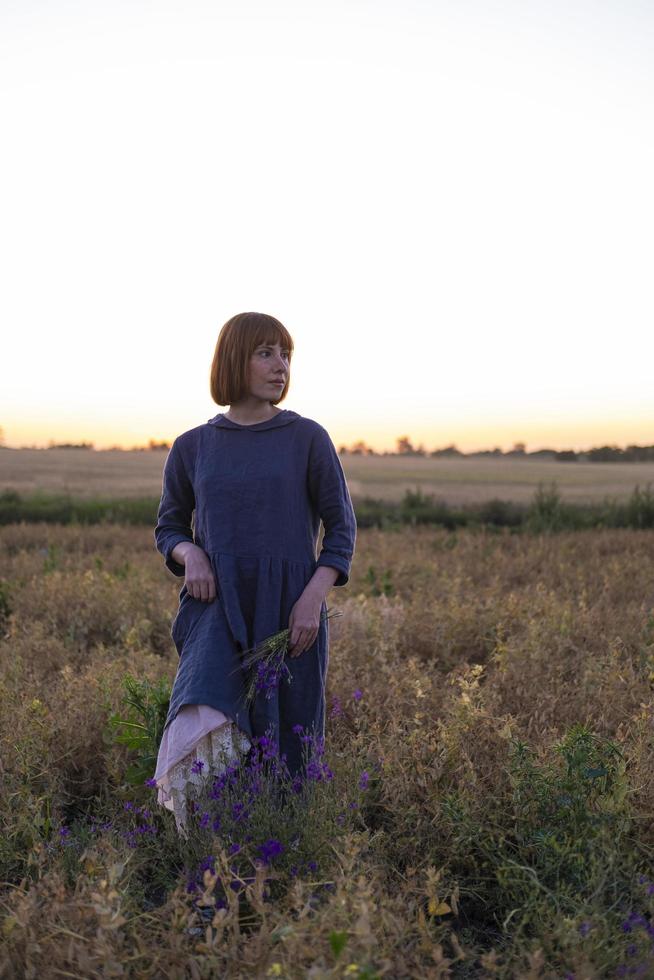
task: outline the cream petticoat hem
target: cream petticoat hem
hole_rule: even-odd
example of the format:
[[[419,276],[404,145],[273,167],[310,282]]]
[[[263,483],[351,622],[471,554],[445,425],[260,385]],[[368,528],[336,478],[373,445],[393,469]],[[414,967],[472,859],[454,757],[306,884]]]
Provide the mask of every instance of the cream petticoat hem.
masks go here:
[[[250,740],[235,724],[221,712],[206,705],[184,705],[165,731],[159,749],[154,777],[158,790],[158,803],[173,812],[178,831],[185,833],[187,818],[187,801],[195,788],[199,789],[206,779],[218,775],[250,749]]]

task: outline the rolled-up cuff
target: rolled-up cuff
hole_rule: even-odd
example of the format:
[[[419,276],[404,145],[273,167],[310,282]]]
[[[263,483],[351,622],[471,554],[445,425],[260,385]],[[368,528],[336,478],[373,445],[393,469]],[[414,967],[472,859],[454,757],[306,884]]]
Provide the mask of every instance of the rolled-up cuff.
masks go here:
[[[338,555],[328,552],[322,552],[317,561],[317,566],[326,566],[334,568],[338,571],[338,576],[334,583],[334,586],[342,586],[348,583],[349,579],[350,566],[350,562]]]

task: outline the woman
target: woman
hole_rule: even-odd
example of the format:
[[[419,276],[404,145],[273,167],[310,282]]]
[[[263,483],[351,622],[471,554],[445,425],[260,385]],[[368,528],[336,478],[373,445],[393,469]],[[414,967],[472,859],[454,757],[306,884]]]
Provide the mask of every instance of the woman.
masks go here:
[[[329,588],[347,584],[356,541],[355,516],[341,464],[328,432],[318,423],[295,412],[276,408],[288,392],[293,342],[286,328],[271,315],[244,312],[227,320],[218,337],[210,375],[211,396],[218,405],[229,405],[229,411],[181,434],[173,442],[164,467],[163,488],[155,532],[156,546],[172,573],[185,579],[171,633],[180,658],[155,773],[159,802],[173,810],[179,828],[185,824],[187,783],[199,783],[206,773],[238,757],[255,737],[271,733],[292,774],[302,771],[302,747],[294,725],[323,736],[329,633],[324,614]],[[288,666],[291,679],[272,692],[257,692],[253,705],[246,704],[244,671],[240,668],[241,653],[287,626],[290,630]],[[320,555],[316,557],[321,518],[325,529]]]

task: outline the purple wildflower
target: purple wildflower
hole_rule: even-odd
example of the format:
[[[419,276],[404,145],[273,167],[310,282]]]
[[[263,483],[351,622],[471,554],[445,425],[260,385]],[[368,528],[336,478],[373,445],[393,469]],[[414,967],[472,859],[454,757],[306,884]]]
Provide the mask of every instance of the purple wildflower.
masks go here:
[[[293,726],[292,731],[295,734],[300,735],[303,733],[304,729],[302,725],[301,724],[297,724]]]
[[[317,781],[321,781],[322,777],[322,768],[317,760],[310,760],[306,768],[306,775],[309,780]]]
[[[232,817],[234,821],[238,823],[242,820],[247,819],[248,815],[245,805],[242,801],[235,801],[232,806]]]
[[[157,786],[157,782],[155,778],[154,777],[147,779],[144,781],[144,785],[150,787],[154,788]]]
[[[318,757],[313,757],[308,762],[306,768],[306,775],[307,779],[315,782],[328,781],[333,779],[334,774],[326,762]]]
[[[587,922],[582,922],[579,927],[579,933],[584,939],[588,935],[592,928],[591,923]]]
[[[191,768],[191,772],[196,774],[200,774],[205,764],[203,761],[198,759],[192,764]]]
[[[254,678],[254,687],[256,692],[261,692],[265,694],[266,699],[271,699],[283,679],[290,683],[291,675],[290,671],[283,658],[283,650],[279,654],[268,660],[262,660],[257,663]]]
[[[271,860],[283,852],[284,848],[283,844],[279,841],[273,838],[271,838],[259,846],[258,850],[262,860],[266,864],[270,863]]]
[[[331,709],[330,713],[330,717],[334,718],[342,715],[343,711],[341,703],[338,697],[333,697]]]
[[[250,768],[254,771],[258,771],[262,768],[261,763],[269,762],[273,762],[273,771],[275,763],[279,760],[278,746],[273,736],[264,735],[255,739],[254,742]]]
[[[354,692],[353,691],[352,698],[357,702],[361,700],[363,696],[363,694],[361,690],[357,688]]]
[[[368,788],[369,776],[367,771],[362,771],[359,781],[359,789],[364,791]]]
[[[237,777],[238,764],[234,763],[226,768],[223,773],[215,778],[210,793],[211,798],[216,800],[219,799],[226,787],[235,785]]]

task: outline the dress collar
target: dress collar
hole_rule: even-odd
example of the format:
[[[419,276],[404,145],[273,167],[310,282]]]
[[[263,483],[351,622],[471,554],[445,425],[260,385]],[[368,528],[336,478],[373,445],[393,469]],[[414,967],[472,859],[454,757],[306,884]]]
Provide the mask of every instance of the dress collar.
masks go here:
[[[224,413],[220,413],[213,418],[208,420],[208,424],[223,428],[227,428],[235,430],[247,430],[260,431],[284,426],[293,422],[302,417],[297,413],[290,410],[282,410],[271,418],[258,423],[247,425],[242,425],[234,422],[226,417]]]

